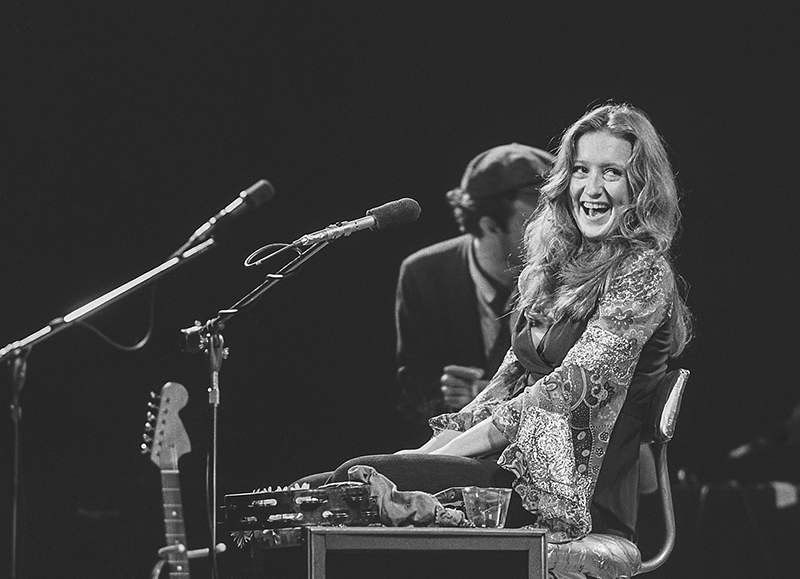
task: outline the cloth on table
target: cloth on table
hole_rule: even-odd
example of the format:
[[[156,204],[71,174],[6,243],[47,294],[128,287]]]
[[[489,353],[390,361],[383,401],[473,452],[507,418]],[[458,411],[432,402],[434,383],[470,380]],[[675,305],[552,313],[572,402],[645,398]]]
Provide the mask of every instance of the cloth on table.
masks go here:
[[[465,527],[473,526],[462,511],[452,508],[443,506],[433,495],[420,491],[399,491],[394,483],[386,477],[376,471],[374,467],[363,465],[355,465],[348,470],[348,480],[369,484],[370,494],[376,502],[380,521],[383,525],[396,527],[403,526],[432,526]]]

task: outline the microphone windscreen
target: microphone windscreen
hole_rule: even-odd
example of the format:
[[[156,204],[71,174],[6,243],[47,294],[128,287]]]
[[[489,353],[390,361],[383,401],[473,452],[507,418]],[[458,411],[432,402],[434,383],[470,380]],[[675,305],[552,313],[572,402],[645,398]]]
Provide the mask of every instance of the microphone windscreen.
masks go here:
[[[274,188],[267,180],[261,179],[250,187],[242,192],[241,196],[246,203],[252,208],[256,208],[263,204],[274,196],[275,192]]]
[[[403,198],[366,211],[366,215],[374,217],[375,221],[374,229],[385,229],[395,227],[410,222],[415,221],[421,213],[421,209],[417,201],[410,198]]]

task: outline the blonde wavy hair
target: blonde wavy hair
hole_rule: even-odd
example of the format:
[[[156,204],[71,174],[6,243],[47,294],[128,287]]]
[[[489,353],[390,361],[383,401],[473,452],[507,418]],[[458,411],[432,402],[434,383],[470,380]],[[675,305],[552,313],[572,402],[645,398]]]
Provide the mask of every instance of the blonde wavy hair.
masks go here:
[[[651,250],[664,257],[672,268],[670,250],[680,228],[679,197],[674,175],[663,141],[644,112],[628,104],[607,104],[589,111],[565,131],[561,139],[553,169],[541,192],[541,201],[525,232],[525,266],[519,277],[520,298],[517,306],[531,319],[551,322],[565,316],[575,320],[587,318],[595,310],[598,300],[625,258],[635,251]],[[595,242],[585,239],[574,221],[569,190],[577,144],[581,135],[602,132],[627,140],[632,146],[632,153],[627,165],[626,176],[632,199],[624,208],[618,228],[604,239]],[[691,315],[679,291],[674,291],[671,355],[678,355],[689,341],[691,332]]]

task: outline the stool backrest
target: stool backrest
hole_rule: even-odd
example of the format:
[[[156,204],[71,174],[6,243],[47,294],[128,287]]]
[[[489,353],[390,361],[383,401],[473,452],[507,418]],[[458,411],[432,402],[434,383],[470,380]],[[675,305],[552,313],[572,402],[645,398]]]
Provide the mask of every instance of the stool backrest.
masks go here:
[[[665,528],[664,540],[660,549],[652,558],[643,562],[637,574],[647,573],[656,569],[665,563],[674,548],[676,533],[676,527],[666,453],[667,444],[673,437],[682,398],[690,372],[685,369],[676,369],[666,374],[661,380],[654,398],[650,404],[642,433],[642,443],[654,444],[657,448],[655,455],[658,486],[658,492],[661,499]]]
[[[669,372],[663,377],[651,402],[643,425],[642,438],[642,443],[667,443],[673,437],[682,398],[690,372],[681,368]]]

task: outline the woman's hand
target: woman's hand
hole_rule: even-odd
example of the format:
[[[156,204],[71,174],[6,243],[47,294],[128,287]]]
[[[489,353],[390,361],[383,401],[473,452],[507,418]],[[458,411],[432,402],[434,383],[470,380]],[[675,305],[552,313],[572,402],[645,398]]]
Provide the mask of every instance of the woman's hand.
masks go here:
[[[439,446],[431,451],[430,454],[472,457],[485,455],[505,448],[510,443],[495,426],[491,416],[466,431],[458,434],[445,444]]]
[[[395,452],[395,454],[431,454],[435,450],[443,446],[461,434],[459,431],[451,430],[444,430],[434,436],[422,446],[416,449],[405,449]]]

